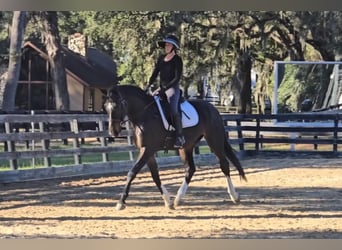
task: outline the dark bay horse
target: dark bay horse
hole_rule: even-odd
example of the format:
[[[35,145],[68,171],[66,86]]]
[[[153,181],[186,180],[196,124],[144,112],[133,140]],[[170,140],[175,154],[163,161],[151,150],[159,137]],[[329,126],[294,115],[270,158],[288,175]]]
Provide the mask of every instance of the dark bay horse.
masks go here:
[[[130,121],[133,125],[135,144],[139,150],[139,154],[134,165],[129,171],[127,177],[127,181],[116,207],[119,210],[124,209],[126,199],[128,196],[131,184],[135,177],[145,164],[149,167],[152,177],[162,196],[166,207],[173,208],[179,204],[184,196],[193,175],[196,170],[193,157],[193,149],[203,136],[211,150],[217,157],[222,171],[226,177],[227,181],[227,189],[231,199],[235,203],[239,202],[239,195],[236,191],[230,177],[229,160],[233,163],[242,179],[246,180],[244,171],[230,144],[228,143],[223,124],[220,114],[214,106],[206,101],[202,100],[188,100],[198,112],[199,116],[198,124],[194,126],[182,129],[186,142],[183,148],[179,150],[179,154],[186,168],[186,173],[185,178],[176,195],[174,202],[172,203],[168,192],[161,182],[155,155],[156,151],[168,149],[173,150],[173,143],[165,145],[165,138],[174,136],[172,131],[167,131],[164,127],[153,96],[147,94],[141,89],[136,86],[128,85],[116,85],[109,91],[104,107],[109,116],[109,133],[114,136],[118,136],[122,128],[121,124],[125,121]]]

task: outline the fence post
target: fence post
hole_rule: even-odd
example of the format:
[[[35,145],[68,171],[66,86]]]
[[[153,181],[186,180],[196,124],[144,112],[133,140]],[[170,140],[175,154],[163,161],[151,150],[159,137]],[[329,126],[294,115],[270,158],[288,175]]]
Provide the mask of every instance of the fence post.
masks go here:
[[[106,147],[107,146],[107,142],[105,137],[103,136],[100,137],[100,142],[102,147]],[[103,162],[108,162],[109,160],[108,153],[102,153],[102,158]],[[99,131],[102,131],[100,132],[104,131],[104,123],[103,121],[99,121]]]
[[[237,131],[239,142],[239,147],[240,151],[244,151],[244,147],[243,136],[241,125],[241,120],[239,119],[236,120],[237,127]]]
[[[334,130],[333,135],[334,139],[333,148],[333,153],[336,154],[337,154],[338,150],[338,126],[339,118],[338,114],[337,114],[334,119]]]
[[[32,151],[35,151],[35,141],[34,138],[31,142],[32,145],[31,146]],[[34,122],[31,122],[31,132],[34,133],[35,131],[35,126]],[[32,160],[32,165],[35,169],[35,157],[33,157]],[[33,116],[35,114],[34,110],[31,110],[31,115]]]
[[[71,131],[78,135],[79,132],[78,123],[77,119],[74,119],[70,121],[70,125]],[[74,156],[74,161],[76,165],[81,164],[81,157],[79,153],[75,153]],[[78,139],[79,138],[75,137],[73,139],[73,145],[74,149],[80,148],[80,144]]]
[[[200,150],[198,145],[197,144],[194,148],[194,152],[197,156],[198,155],[200,154]]]
[[[8,140],[7,143],[7,151],[10,152],[15,152],[15,143],[12,141]],[[18,169],[18,167],[17,160],[15,159],[11,159],[9,160],[11,169],[14,170]],[[8,134],[12,133],[11,132],[11,124],[9,122],[5,122],[5,132]]]
[[[260,118],[257,117],[256,120],[256,138],[255,145],[255,149],[258,154],[259,150],[260,136]]]
[[[292,132],[291,131],[290,136],[291,141],[295,141],[296,138],[298,138],[297,133]],[[293,142],[291,142],[290,147],[290,151],[293,152],[295,151],[295,143]]]
[[[45,151],[48,151],[50,143],[49,140],[46,140],[42,139],[41,141],[42,145],[42,149]],[[51,158],[47,156],[45,156],[44,159],[44,166],[49,167],[51,167]],[[44,131],[44,124],[43,122],[39,122],[39,130],[42,134]]]

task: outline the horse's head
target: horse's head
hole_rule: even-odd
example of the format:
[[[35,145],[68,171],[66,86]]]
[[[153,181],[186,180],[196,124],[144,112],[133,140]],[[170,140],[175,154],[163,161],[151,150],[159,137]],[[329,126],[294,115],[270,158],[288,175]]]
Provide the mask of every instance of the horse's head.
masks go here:
[[[122,97],[118,89],[118,88],[115,87],[108,91],[105,103],[104,104],[104,108],[107,113],[109,117],[108,131],[111,136],[118,136],[120,133],[122,128],[121,123],[125,120],[127,109],[127,103]]]
[[[109,128],[108,128],[110,135],[117,136],[121,131],[122,123],[126,121],[131,121],[133,125],[139,123],[142,116],[150,105],[154,103],[154,99],[151,95],[147,95],[142,89],[134,85],[122,85],[118,86],[116,85],[107,92],[106,100],[104,104],[104,108],[109,116]]]

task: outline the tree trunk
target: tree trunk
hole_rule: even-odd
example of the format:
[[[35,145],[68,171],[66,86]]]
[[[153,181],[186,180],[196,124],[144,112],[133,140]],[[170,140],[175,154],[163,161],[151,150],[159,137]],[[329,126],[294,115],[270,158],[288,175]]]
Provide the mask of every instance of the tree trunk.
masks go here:
[[[237,72],[233,80],[232,85],[232,90],[235,94],[237,105],[239,115],[240,114],[252,114],[251,87],[251,71],[252,63],[251,58],[248,51],[241,51],[238,59],[237,68]]]
[[[56,110],[69,110],[70,108],[66,77],[65,69],[63,61],[63,56],[61,52],[60,37],[59,38],[58,22],[57,13],[54,11],[41,11],[41,17],[43,28],[43,32],[44,41],[49,58],[49,62],[51,67],[51,75],[53,82],[55,97]]]
[[[13,111],[15,108],[15,99],[18,83],[21,65],[21,48],[23,40],[23,36],[25,27],[25,23],[26,11],[14,11],[13,13],[10,43],[9,60],[8,73],[7,80],[5,84],[3,96],[2,109],[6,111]]]

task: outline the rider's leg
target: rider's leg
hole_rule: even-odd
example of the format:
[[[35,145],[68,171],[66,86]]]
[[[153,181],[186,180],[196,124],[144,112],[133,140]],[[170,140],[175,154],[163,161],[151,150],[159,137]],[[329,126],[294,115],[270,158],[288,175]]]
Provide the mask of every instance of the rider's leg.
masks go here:
[[[183,137],[182,125],[181,116],[179,106],[180,93],[180,89],[178,88],[171,88],[167,90],[166,94],[168,98],[168,101],[170,105],[170,113],[173,125],[175,127],[176,133],[176,138],[174,147],[177,148],[182,148],[185,142],[184,135]]]
[[[185,140],[183,134],[182,126],[181,117],[179,113],[177,113],[172,115],[173,124],[175,128],[176,134],[176,138],[174,146],[176,148],[182,148],[185,142]]]

